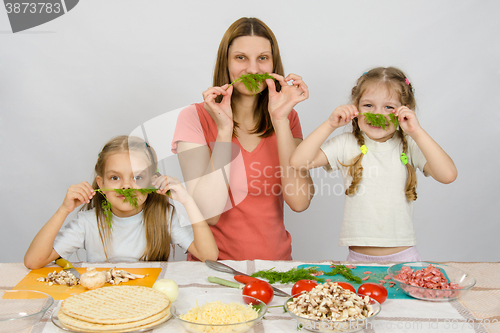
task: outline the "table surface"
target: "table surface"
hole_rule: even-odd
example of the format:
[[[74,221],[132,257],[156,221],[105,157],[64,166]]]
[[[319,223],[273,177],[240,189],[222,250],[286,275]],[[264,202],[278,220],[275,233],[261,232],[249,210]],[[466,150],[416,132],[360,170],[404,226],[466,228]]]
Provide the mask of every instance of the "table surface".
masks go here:
[[[472,263],[450,262],[445,263],[468,272],[477,279],[477,283],[466,295],[455,301],[447,302],[431,302],[414,299],[389,299],[383,303],[381,313],[364,332],[500,332],[500,263],[486,263],[478,262]],[[172,278],[180,287],[179,298],[193,296],[203,293],[222,293],[228,291],[227,287],[212,284],[207,281],[207,276],[215,276],[232,280],[231,274],[214,271],[203,263],[197,262],[179,261],[175,262],[151,262],[100,264],[74,263],[75,267],[158,267],[162,268],[159,278]],[[281,272],[303,264],[327,264],[331,262],[277,261],[254,260],[256,261],[221,261],[240,271],[251,274],[259,270],[274,268]],[[280,307],[271,309],[262,322],[253,328],[254,333],[275,332],[296,332],[296,325]],[[30,272],[20,263],[0,263],[0,289],[10,290]],[[50,317],[55,307],[61,303],[56,300],[53,305],[46,313],[39,323],[25,333],[60,333],[64,332],[52,324]],[[164,325],[149,332],[185,332],[176,320],[171,319]],[[282,297],[275,297],[269,305],[282,305],[286,299]],[[276,285],[285,291],[290,292],[292,285]],[[379,265],[389,266],[391,263],[380,263]],[[359,265],[369,263],[355,263]]]

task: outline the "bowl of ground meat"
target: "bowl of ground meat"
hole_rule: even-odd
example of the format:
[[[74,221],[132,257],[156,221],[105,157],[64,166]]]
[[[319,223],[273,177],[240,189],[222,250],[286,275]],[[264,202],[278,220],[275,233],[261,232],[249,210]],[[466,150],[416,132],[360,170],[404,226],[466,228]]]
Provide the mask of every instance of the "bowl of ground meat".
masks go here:
[[[394,265],[388,268],[388,274],[401,290],[410,296],[418,299],[430,301],[448,301],[456,299],[462,296],[466,293],[476,284],[476,280],[468,273],[458,268],[451,266],[442,264],[426,262],[407,262]]]

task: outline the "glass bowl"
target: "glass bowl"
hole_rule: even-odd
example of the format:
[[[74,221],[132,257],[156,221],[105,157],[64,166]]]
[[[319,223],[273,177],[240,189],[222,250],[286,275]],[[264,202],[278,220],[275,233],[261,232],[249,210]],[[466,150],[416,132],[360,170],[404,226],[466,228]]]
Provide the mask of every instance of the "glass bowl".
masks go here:
[[[388,274],[403,292],[412,297],[423,300],[432,301],[446,301],[455,300],[466,293],[476,284],[476,280],[470,274],[451,266],[441,264],[426,262],[406,262],[393,265],[388,268]],[[410,285],[396,279],[396,276],[401,272],[402,267],[409,266],[413,269],[420,270],[429,266],[431,265],[441,270],[450,283],[455,283],[459,285],[460,289],[434,289]]]
[[[244,296],[252,301],[254,308],[259,311],[258,317],[254,319],[242,322],[230,324],[207,324],[195,323],[181,319],[180,316],[186,314],[188,311],[197,306],[201,307],[207,303],[218,301],[226,304],[235,303],[248,306],[243,300],[243,297],[240,291],[235,293],[215,294],[208,293],[189,298],[179,299],[171,305],[171,310],[172,316],[181,323],[184,328],[189,332],[195,333],[210,332],[218,332],[222,333],[226,332],[237,333],[242,333],[247,331],[262,320],[262,318],[267,311],[267,305],[254,297]]]
[[[311,319],[299,316],[288,310],[288,303],[293,301],[294,297],[300,295],[294,295],[286,300],[284,306],[287,313],[292,317],[293,329],[296,330],[305,329],[312,332],[356,332],[366,328],[372,328],[369,323],[381,312],[381,304],[374,299],[369,297],[370,299],[370,304],[372,307],[374,312],[369,318],[361,319],[341,321],[321,320]],[[357,294],[361,297],[368,297],[368,296]]]
[[[53,304],[53,298],[49,295],[41,292],[28,290],[0,290],[0,332],[18,332],[32,327],[41,319],[44,314]]]

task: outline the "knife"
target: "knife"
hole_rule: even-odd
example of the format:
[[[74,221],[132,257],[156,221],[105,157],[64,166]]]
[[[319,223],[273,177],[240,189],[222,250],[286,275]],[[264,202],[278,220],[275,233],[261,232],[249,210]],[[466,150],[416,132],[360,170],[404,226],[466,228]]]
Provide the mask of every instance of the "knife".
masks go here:
[[[207,260],[204,261],[206,265],[211,268],[218,271],[228,273],[235,275],[242,275],[249,276],[249,275],[236,270],[224,264],[217,261]],[[276,296],[285,297],[292,297],[289,294],[271,285],[273,289]]]
[[[72,273],[75,277],[79,279],[80,277],[80,273],[75,269],[74,268],[70,262],[65,259],[61,257],[60,257],[55,260],[55,263],[61,267],[66,271]]]

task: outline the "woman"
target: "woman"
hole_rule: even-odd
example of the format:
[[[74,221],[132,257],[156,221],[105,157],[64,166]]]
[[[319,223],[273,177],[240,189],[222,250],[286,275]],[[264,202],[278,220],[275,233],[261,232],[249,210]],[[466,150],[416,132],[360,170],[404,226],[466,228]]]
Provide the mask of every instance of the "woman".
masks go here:
[[[271,30],[260,20],[253,18],[241,18],[230,26],[223,37],[219,47],[214,74],[213,86],[203,93],[204,103],[194,104],[184,109],[179,115],[171,149],[178,155],[187,189],[195,199],[211,228],[219,248],[219,259],[246,260],[260,259],[277,260],[291,260],[291,238],[284,226],[284,200],[295,212],[306,210],[313,195],[313,184],[308,172],[299,172],[290,167],[289,158],[296,147],[302,140],[302,133],[297,113],[293,108],[296,104],[308,98],[308,88],[299,75],[289,74],[285,79],[277,41]],[[242,82],[230,83],[246,74],[260,74],[269,73],[274,79],[266,79],[259,87],[259,93],[249,93]]]

